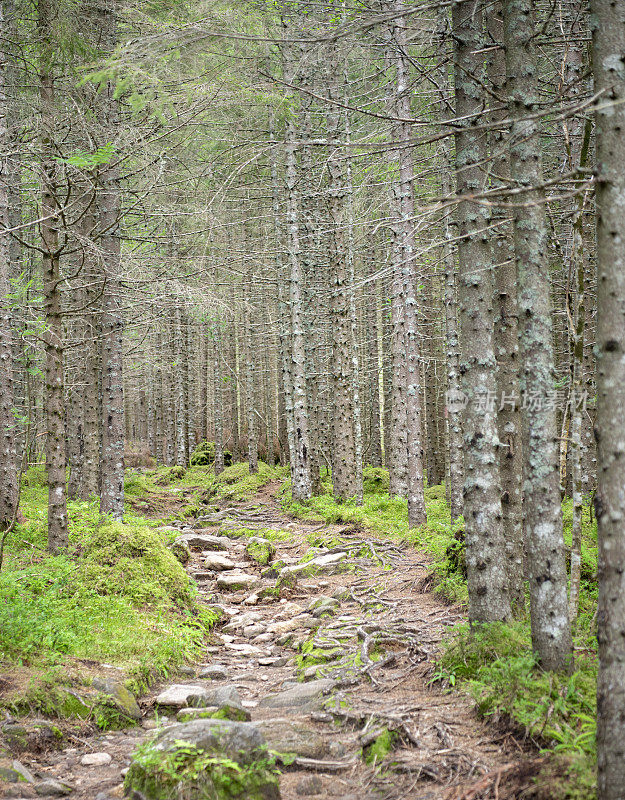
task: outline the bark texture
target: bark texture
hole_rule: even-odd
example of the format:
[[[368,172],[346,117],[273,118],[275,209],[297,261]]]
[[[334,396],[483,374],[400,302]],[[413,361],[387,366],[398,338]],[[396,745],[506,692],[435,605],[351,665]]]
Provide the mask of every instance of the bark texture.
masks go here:
[[[598,354],[596,439],[598,461],[596,503],[599,545],[598,564],[599,593],[597,622],[598,628],[599,662],[597,702],[598,796],[603,800],[622,800],[625,784],[625,440],[622,434],[625,411],[625,214],[625,137],[625,5],[607,0],[591,0],[591,18],[593,26],[593,64],[596,91],[602,92],[596,114],[597,140],[597,349]]]

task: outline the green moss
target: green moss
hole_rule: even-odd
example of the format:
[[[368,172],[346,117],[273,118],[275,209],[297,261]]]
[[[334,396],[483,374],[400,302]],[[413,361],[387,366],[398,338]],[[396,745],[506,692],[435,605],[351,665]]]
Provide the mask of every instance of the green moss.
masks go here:
[[[139,606],[149,603],[172,603],[189,606],[193,596],[193,590],[187,575],[174,555],[165,545],[157,532],[148,527],[127,525],[120,523],[111,523],[97,528],[85,544],[79,569],[82,582],[91,587],[100,595],[122,595],[129,598]]]
[[[270,541],[257,537],[255,537],[246,543],[245,549],[248,556],[261,565],[265,566],[271,562],[275,555],[275,548]]]
[[[368,765],[374,765],[378,764],[385,759],[392,750],[397,739],[397,733],[386,728],[383,728],[376,738],[373,743],[364,748],[364,752],[365,760]]]
[[[184,800],[191,797],[201,800],[266,800],[269,796],[278,797],[277,786],[277,773],[274,760],[269,757],[242,765],[233,760],[181,741],[174,752],[157,751],[150,742],[138,748],[124,782],[127,793],[139,792],[149,800]],[[267,791],[274,786],[275,792]]]

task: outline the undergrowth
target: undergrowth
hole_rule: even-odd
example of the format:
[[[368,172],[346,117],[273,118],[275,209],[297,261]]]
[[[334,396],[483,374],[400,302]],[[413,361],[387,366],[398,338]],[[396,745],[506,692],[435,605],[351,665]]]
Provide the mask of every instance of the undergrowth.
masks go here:
[[[41,676],[52,667],[75,663],[76,658],[109,663],[122,668],[139,687],[199,655],[216,616],[196,606],[195,591],[187,575],[166,545],[169,536],[155,528],[153,523],[127,510],[124,524],[99,520],[98,501],[69,501],[70,547],[66,555],[52,556],[47,553],[47,490],[42,468],[32,468],[25,477],[20,509],[24,519],[8,537],[4,568],[0,574],[0,664],[3,670],[28,669]],[[13,695],[0,697],[0,703],[20,700]]]
[[[510,721],[547,753],[554,753],[566,767],[563,771],[565,777],[550,789],[554,799],[591,800],[596,797],[595,769],[596,765],[596,658],[583,651],[577,651],[575,671],[571,674],[545,672],[538,666],[531,647],[529,622],[518,621],[512,624],[464,625],[456,627],[445,644],[434,678],[465,691],[474,699],[480,713],[494,720],[503,719]]]

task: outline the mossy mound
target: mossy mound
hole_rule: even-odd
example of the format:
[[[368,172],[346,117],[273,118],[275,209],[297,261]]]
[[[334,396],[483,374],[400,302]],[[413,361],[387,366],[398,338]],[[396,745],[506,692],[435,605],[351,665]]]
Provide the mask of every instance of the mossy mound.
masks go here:
[[[246,800],[279,800],[280,796],[274,762],[263,749],[264,739],[258,730],[248,723],[203,719],[170,727],[159,734],[152,740],[140,746],[133,757],[133,762],[125,778],[125,787],[128,794],[139,793],[148,800]]]
[[[274,559],[276,551],[275,547],[269,540],[258,537],[252,537],[247,543],[245,549],[248,556],[262,566],[266,566]]]
[[[155,483],[160,486],[165,486],[184,477],[186,471],[183,466],[171,466],[161,472],[154,480]]]
[[[158,533],[150,527],[110,523],[95,530],[84,546],[80,567],[80,579],[102,595],[122,595],[131,598],[136,605],[171,603],[188,607],[192,601],[192,588],[187,575],[173,553],[165,545]]]

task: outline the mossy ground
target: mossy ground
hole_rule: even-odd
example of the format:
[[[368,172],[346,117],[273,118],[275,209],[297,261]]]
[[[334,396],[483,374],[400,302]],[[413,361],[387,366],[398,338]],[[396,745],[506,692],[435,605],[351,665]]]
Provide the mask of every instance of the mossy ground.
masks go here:
[[[168,534],[157,531],[156,523],[127,509],[124,524],[100,521],[97,501],[69,501],[68,508],[70,523],[70,547],[67,555],[51,556],[46,551],[47,492],[42,468],[32,468],[25,477],[20,509],[24,519],[8,537],[4,566],[0,576],[0,666],[8,679],[0,703],[12,707],[44,708],[50,685],[68,678],[80,684],[80,662],[104,662],[122,668],[137,691],[157,676],[164,676],[187,661],[198,657],[216,616],[197,605],[195,591],[183,568],[167,547]],[[19,681],[10,679],[19,672]]]

